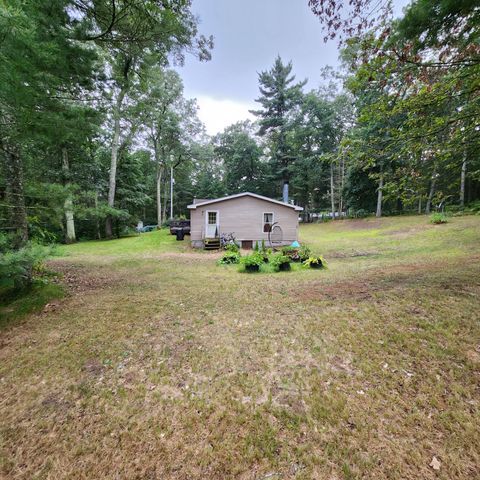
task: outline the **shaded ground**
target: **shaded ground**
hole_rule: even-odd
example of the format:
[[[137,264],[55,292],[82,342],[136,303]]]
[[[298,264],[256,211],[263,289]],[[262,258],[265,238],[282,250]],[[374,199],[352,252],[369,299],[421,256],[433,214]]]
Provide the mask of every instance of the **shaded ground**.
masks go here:
[[[350,222],[303,226],[300,235],[330,260],[328,271],[305,270],[281,274],[248,275],[238,273],[234,267],[216,267],[213,255],[194,252],[157,234],[149,235],[136,251],[126,243],[104,242],[99,254],[98,242],[65,248],[70,255],[52,262],[64,275],[70,293],[54,307],[0,332],[0,471],[4,478],[153,479],[363,479],[474,478],[480,475],[479,401],[480,369],[480,217],[463,217],[437,229],[427,224],[425,218],[406,218]],[[430,467],[433,457],[441,463],[438,471]]]

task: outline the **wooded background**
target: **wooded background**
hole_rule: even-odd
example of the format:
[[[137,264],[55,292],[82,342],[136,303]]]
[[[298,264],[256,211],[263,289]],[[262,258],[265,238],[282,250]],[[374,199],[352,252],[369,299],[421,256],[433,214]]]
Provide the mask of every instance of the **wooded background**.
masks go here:
[[[296,80],[292,63],[278,58],[259,75],[259,96],[255,122],[239,122],[210,138],[198,118],[196,100],[184,98],[181,76],[170,67],[191,55],[208,62],[213,48],[213,38],[200,34],[189,1],[131,0],[11,0],[0,3],[0,144],[2,167],[0,179],[0,227],[12,249],[22,248],[30,238],[46,243],[118,236],[127,232],[141,219],[145,224],[162,224],[168,220],[170,168],[175,169],[174,216],[185,215],[193,197],[208,198],[249,191],[280,199],[283,182],[290,183],[290,197],[307,212],[346,212],[353,216],[395,214],[405,212],[429,213],[435,208],[461,209],[480,199],[479,122],[479,9],[475,1],[459,0],[453,1],[413,0],[400,19],[392,22],[388,2],[354,0],[350,9],[342,9],[343,2],[310,0],[311,12],[321,20],[327,40],[338,36],[341,42],[341,69],[324,71],[322,88],[306,92],[304,79]]]

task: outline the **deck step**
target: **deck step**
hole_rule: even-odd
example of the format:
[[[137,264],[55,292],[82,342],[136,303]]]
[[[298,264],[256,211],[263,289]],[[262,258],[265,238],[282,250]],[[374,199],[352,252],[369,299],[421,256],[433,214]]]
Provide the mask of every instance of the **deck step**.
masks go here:
[[[221,244],[220,243],[220,239],[218,238],[214,238],[210,239],[204,239],[204,249],[207,250],[216,250],[220,249]]]

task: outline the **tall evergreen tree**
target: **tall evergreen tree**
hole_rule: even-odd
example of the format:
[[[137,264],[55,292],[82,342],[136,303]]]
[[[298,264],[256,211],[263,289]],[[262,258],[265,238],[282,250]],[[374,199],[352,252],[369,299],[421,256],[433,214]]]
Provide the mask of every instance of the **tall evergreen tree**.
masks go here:
[[[296,157],[291,142],[291,135],[293,127],[294,113],[301,102],[303,94],[302,90],[307,81],[295,83],[295,77],[292,73],[292,63],[284,64],[282,60],[278,55],[272,68],[259,74],[260,96],[256,101],[261,105],[262,109],[251,112],[258,117],[259,129],[258,135],[266,138],[272,167],[273,181],[281,180],[287,184],[290,178],[290,168]]]
[[[7,190],[7,202],[10,208],[9,227],[15,234],[14,244],[19,247],[28,240],[27,215],[24,193],[24,158],[32,143],[56,136],[56,142],[67,143],[67,137],[65,119],[69,117],[68,110],[75,106],[75,99],[85,94],[86,89],[90,88],[93,75],[93,62],[96,57],[95,51],[78,42],[71,42],[71,32],[78,20],[71,17],[68,10],[69,2],[65,0],[53,0],[46,5],[32,0],[14,0],[0,3],[0,34],[2,41],[0,52],[0,148],[2,152]]]

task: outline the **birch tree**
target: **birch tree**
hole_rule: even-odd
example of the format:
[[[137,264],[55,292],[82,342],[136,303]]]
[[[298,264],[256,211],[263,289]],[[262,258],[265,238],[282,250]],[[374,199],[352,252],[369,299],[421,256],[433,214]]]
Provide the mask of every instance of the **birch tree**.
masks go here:
[[[169,157],[173,154],[173,150],[178,146],[180,136],[179,125],[181,120],[175,111],[174,106],[180,102],[183,92],[183,87],[180,77],[176,72],[169,70],[165,71],[159,67],[151,69],[145,86],[144,99],[145,97],[142,121],[147,140],[152,150],[155,164],[156,177],[155,181],[156,191],[157,224],[161,225],[164,221],[166,204],[162,206],[162,188],[166,181],[166,169]]]
[[[189,157],[188,151],[190,145],[203,128],[197,116],[196,102],[187,100],[183,96],[183,85],[180,77],[176,71],[153,67],[145,74],[142,84],[142,95],[140,119],[143,133],[152,152],[155,164],[156,178],[155,177],[156,193],[157,224],[161,225],[166,219],[166,186],[170,170]]]
[[[66,232],[65,239],[66,243],[72,243],[76,241],[75,227],[72,194],[70,190],[71,185],[70,180],[70,168],[67,148],[64,146],[62,149],[62,167],[64,175],[65,181],[65,186],[67,191],[66,196],[64,203],[64,210],[66,226]]]

